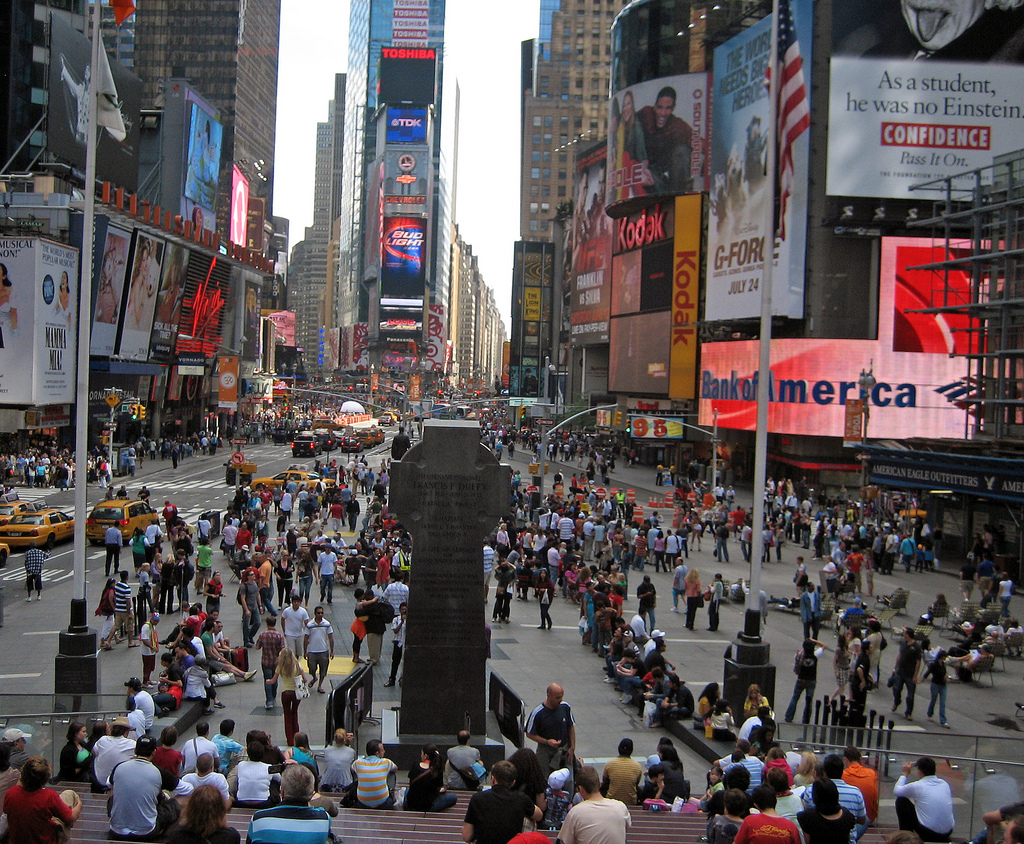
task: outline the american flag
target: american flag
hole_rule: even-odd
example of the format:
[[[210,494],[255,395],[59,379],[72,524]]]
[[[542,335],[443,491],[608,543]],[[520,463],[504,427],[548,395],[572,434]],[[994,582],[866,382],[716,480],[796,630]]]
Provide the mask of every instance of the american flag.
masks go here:
[[[808,97],[802,69],[802,60],[789,0],[779,0],[778,42],[779,88],[779,151],[780,209],[780,236],[784,241],[786,236],[785,221],[787,201],[793,187],[795,177],[793,155],[793,147],[798,137],[809,128],[810,123]]]

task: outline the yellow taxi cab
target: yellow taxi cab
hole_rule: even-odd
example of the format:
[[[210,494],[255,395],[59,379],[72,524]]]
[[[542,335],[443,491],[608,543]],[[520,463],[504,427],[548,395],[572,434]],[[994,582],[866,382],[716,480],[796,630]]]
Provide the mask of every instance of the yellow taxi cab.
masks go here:
[[[7,524],[13,516],[23,512],[31,512],[35,510],[36,505],[30,502],[22,501],[13,501],[0,504],[0,526]]]
[[[387,411],[379,415],[377,423],[382,426],[390,426],[398,423],[399,419],[398,415],[395,412]]]
[[[10,552],[10,548],[4,543],[0,542],[0,569],[5,568]]]
[[[13,516],[9,522],[0,528],[0,541],[15,549],[28,549],[34,541],[36,546],[52,549],[56,542],[72,538],[74,530],[74,518],[56,509],[45,509],[32,512],[26,512]]]
[[[146,501],[134,501],[123,499],[103,500],[94,506],[86,521],[86,538],[95,545],[103,544],[107,529],[111,526],[117,527],[120,531],[123,541],[129,540],[134,534],[136,527],[145,530],[150,524],[159,524],[160,516]]]
[[[371,448],[384,442],[384,436],[378,427],[371,428],[356,432],[356,435],[361,438],[363,448]]]
[[[270,477],[256,478],[250,483],[253,490],[261,484],[269,488],[282,487],[293,481],[298,485],[304,484],[311,485],[321,481],[326,487],[335,486],[335,480],[327,478],[322,478],[319,474],[303,470],[289,469]]]

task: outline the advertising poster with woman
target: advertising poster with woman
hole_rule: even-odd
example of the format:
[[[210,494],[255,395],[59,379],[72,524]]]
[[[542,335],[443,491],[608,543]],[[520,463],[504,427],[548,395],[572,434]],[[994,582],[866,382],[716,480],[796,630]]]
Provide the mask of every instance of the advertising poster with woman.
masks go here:
[[[71,278],[78,278],[78,252],[72,248],[38,239],[2,238],[0,242],[0,404],[25,405],[69,402],[73,400],[75,383],[75,301],[68,295],[60,301],[62,280],[66,274],[68,288]]]
[[[125,358],[137,360],[146,360],[149,351],[151,331],[160,283],[165,244],[161,239],[154,238],[141,232],[136,232],[131,264],[131,272],[125,293],[126,303],[122,320],[122,327],[118,353]]]
[[[125,274],[128,260],[131,232],[108,225],[103,245],[102,254],[97,280],[97,288],[90,346],[90,355],[105,356],[113,355],[115,349]]]
[[[152,362],[169,363],[174,352],[176,331],[179,323],[184,294],[189,251],[183,246],[172,243],[166,243],[160,288],[156,300],[155,314],[149,350],[149,358]]]

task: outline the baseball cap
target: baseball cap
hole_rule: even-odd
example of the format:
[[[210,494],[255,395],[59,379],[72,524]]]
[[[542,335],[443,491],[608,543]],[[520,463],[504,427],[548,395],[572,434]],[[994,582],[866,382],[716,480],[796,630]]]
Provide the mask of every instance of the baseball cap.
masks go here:
[[[157,612],[152,612],[150,618],[155,621],[160,621],[160,614]]]
[[[556,791],[561,790],[570,777],[570,771],[566,768],[562,768],[553,772],[552,772],[548,778],[548,784],[551,789]]]
[[[124,683],[124,687],[130,688],[134,690],[140,690],[143,684],[139,678],[133,677]]]
[[[665,633],[659,629],[655,629],[651,634],[651,638],[655,639],[660,638],[665,638]]]
[[[14,742],[21,739],[28,739],[32,738],[32,735],[17,728],[8,728],[2,735],[2,740],[6,742]]]
[[[137,739],[135,747],[136,755],[143,756],[151,756],[157,747],[156,740],[149,736],[142,736]]]

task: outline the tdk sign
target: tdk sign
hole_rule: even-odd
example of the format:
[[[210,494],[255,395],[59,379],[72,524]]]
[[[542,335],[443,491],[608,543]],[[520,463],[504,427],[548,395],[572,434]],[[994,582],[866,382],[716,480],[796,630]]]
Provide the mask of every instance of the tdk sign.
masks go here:
[[[386,118],[386,143],[422,143],[426,141],[427,118],[426,110],[421,108],[388,108]]]

